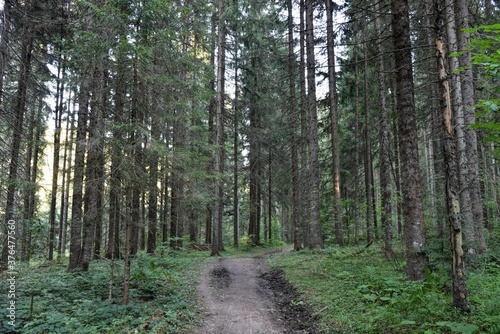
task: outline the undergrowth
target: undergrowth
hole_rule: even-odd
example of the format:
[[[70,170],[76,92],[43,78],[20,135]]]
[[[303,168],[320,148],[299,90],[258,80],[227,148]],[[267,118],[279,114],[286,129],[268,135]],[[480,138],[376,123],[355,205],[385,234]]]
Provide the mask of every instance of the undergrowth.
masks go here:
[[[431,270],[426,271],[424,281],[412,282],[406,280],[402,252],[397,256],[399,260],[389,261],[385,259],[383,251],[375,248],[351,247],[333,247],[321,250],[292,252],[283,255],[271,257],[268,263],[273,267],[282,269],[290,282],[299,290],[304,300],[311,304],[315,311],[314,317],[319,321],[320,332],[328,333],[500,333],[500,284],[500,264],[487,257],[477,262],[475,266],[467,271],[471,305],[472,311],[467,314],[460,313],[451,306],[451,279],[445,266],[438,263],[432,263]]]
[[[122,305],[123,277],[123,261],[112,262],[107,260],[92,261],[89,272],[66,273],[66,265],[53,264],[18,268],[16,294],[17,317],[15,329],[20,333],[137,333],[177,333],[194,324],[199,316],[197,311],[195,291],[197,275],[193,273],[198,270],[201,264],[207,257],[206,253],[171,252],[167,249],[153,256],[141,253],[132,261],[131,276],[130,301],[128,305]],[[6,305],[7,289],[6,280],[2,279],[0,290],[1,305]],[[6,333],[7,319],[2,319],[1,333]]]

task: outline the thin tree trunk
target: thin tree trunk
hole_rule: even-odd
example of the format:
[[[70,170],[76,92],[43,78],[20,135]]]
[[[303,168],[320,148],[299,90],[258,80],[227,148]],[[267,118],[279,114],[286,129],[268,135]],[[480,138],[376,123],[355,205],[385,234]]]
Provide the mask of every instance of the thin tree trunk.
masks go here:
[[[365,143],[364,148],[364,161],[365,183],[366,211],[367,244],[372,242],[374,239],[374,230],[373,221],[374,217],[373,212],[373,191],[372,187],[373,183],[373,179],[371,144],[370,113],[369,103],[368,99],[369,93],[369,81],[368,76],[369,72],[368,63],[368,48],[366,32],[367,27],[362,28],[362,34],[364,54],[364,99],[364,139]]]
[[[211,255],[218,256],[222,246],[221,232],[222,228],[222,218],[223,184],[221,178],[224,172],[223,149],[224,104],[225,63],[226,34],[224,0],[219,0],[218,3],[218,48],[217,71],[217,97],[215,131],[215,143],[216,147],[215,164],[216,181],[215,182],[215,202],[214,211],[215,221],[213,225],[213,231]]]
[[[83,219],[81,261],[83,271],[88,271],[91,258],[92,250],[94,239],[95,224],[98,219],[98,198],[100,195],[98,191],[98,174],[100,155],[99,150],[100,142],[99,124],[102,123],[101,110],[97,100],[96,94],[98,95],[102,92],[96,92],[97,89],[101,90],[100,83],[101,79],[99,69],[95,68],[92,80],[92,87],[98,88],[92,91],[92,96],[90,106],[87,148],[87,156],[85,174],[84,214]]]
[[[131,166],[132,170],[129,173],[129,186],[132,190],[128,192],[130,207],[131,222],[130,231],[130,255],[134,255],[138,252],[140,216],[140,202],[142,190],[142,172],[141,137],[139,126],[142,120],[139,107],[141,94],[139,84],[140,86],[138,55],[135,54],[133,62],[133,77],[131,98],[132,98],[130,114],[130,119],[131,129],[129,135],[129,143]]]
[[[162,221],[163,226],[162,229],[162,241],[165,246],[168,241],[168,228],[169,224],[168,223],[169,211],[168,211],[170,207],[169,202],[168,190],[171,186],[171,179],[169,171],[167,158],[166,160],[165,158],[163,175],[164,179],[163,184],[164,191],[163,192],[164,202],[162,212],[164,218]],[[170,136],[168,130],[165,134],[165,139],[167,146],[170,140],[169,138]]]
[[[60,203],[60,218],[58,236],[57,256],[58,262],[62,261],[65,251],[67,227],[68,207],[69,187],[71,182],[69,182],[71,173],[71,166],[73,143],[72,135],[74,118],[68,111],[68,119],[66,120],[66,124],[64,144],[63,164],[62,171],[62,182],[61,180],[62,187]],[[71,99],[68,97],[68,106],[70,105]]]
[[[392,105],[393,115],[393,120],[392,125],[393,129],[394,157],[393,156],[394,164],[394,169],[393,173],[395,182],[396,196],[397,230],[398,236],[403,234],[403,202],[403,197],[401,187],[400,151],[397,118],[396,103],[396,94],[393,94]],[[393,79],[391,82],[392,86],[392,91],[396,91],[395,90],[396,85]]]
[[[215,142],[215,131],[214,124],[216,109],[216,97],[212,96],[209,101],[208,120],[208,143],[209,147],[213,147]],[[212,244],[213,222],[213,203],[209,203],[206,208],[205,229],[205,244]],[[216,14],[215,10],[211,17],[211,46],[212,50],[216,49],[216,31],[217,25]],[[209,82],[208,88],[210,92],[214,92],[216,95],[216,85],[214,79],[210,79]],[[211,68],[215,68],[215,52],[212,52],[210,56],[210,64]],[[214,162],[211,162],[207,168],[207,173],[210,175],[214,172]]]
[[[356,32],[354,37],[355,43],[354,42],[355,54],[355,72],[354,85],[355,89],[354,106],[355,121],[354,128],[355,145],[354,178],[354,217],[355,241],[355,245],[358,245],[360,241],[360,212],[358,203],[360,199],[359,197],[360,189],[360,175],[359,171],[360,167],[360,160],[359,156],[360,146],[359,140],[360,136],[360,114],[358,106],[359,94],[359,58],[357,50],[358,46],[358,37]]]
[[[392,204],[391,181],[390,147],[389,143],[388,110],[386,96],[386,88],[384,55],[385,51],[383,42],[379,42],[378,49],[379,53],[378,62],[379,91],[380,107],[380,126],[379,130],[380,146],[380,176],[382,203],[382,213],[381,211],[382,224],[385,234],[385,255],[387,259],[394,259],[394,254],[392,244]],[[382,40],[382,25],[380,15],[376,15],[376,27],[378,38]],[[379,12],[379,2],[376,5],[376,12]]]
[[[299,72],[300,94],[300,139],[299,143],[300,147],[300,187],[301,191],[299,195],[299,200],[301,204],[300,217],[303,237],[302,238],[303,244],[307,247],[309,244],[309,217],[310,213],[309,206],[309,189],[310,185],[308,176],[309,172],[308,138],[307,107],[306,76],[306,64],[305,55],[306,51],[305,42],[305,7],[304,0],[300,0],[300,61]]]
[[[268,166],[268,187],[267,191],[268,211],[267,210],[268,216],[268,227],[266,231],[265,229],[265,242],[268,242],[272,237],[272,168],[273,158],[272,149],[273,148],[269,147]]]
[[[125,222],[126,227],[125,230],[125,245],[124,270],[123,295],[122,301],[122,305],[128,305],[129,301],[130,284],[131,274],[130,275],[131,267],[131,249],[132,227],[133,223],[131,215],[132,204],[130,199],[134,196],[130,193],[132,189],[128,189],[127,194],[128,201],[127,206]]]
[[[255,48],[258,46],[252,45],[251,66],[252,71],[249,74],[249,85],[251,85],[251,92],[249,109],[249,119],[250,123],[249,144],[250,148],[249,157],[250,180],[249,195],[249,209],[250,213],[249,222],[249,236],[252,240],[252,243],[256,245],[260,244],[261,205],[261,178],[260,178],[262,166],[262,154],[261,111],[258,105],[258,101],[261,90],[259,86],[259,79],[258,75],[262,72],[262,64],[258,52],[261,51]],[[254,17],[258,17],[257,8],[254,8],[252,14]]]
[[[21,236],[21,262],[29,262],[31,250],[31,241],[32,237],[31,230],[31,225],[34,219],[36,203],[36,183],[38,167],[38,160],[40,148],[40,143],[42,132],[41,116],[43,104],[43,99],[40,95],[38,105],[33,108],[30,119],[27,140],[28,144],[25,165],[25,181],[28,185],[24,195],[24,207],[23,222],[22,226],[23,230]]]
[[[238,71],[238,49],[235,49],[235,59],[234,98],[234,108],[233,131],[233,159],[234,163],[233,170],[233,247],[239,247],[239,195],[238,197],[239,189],[239,184],[238,180],[239,176],[239,169],[238,165],[239,161],[239,128],[238,124],[239,120],[239,110],[238,106],[239,98]],[[239,45],[236,41],[234,45]]]
[[[94,171],[96,187],[96,202],[95,215],[93,231],[90,232],[93,234],[94,258],[99,259],[101,256],[103,229],[104,205],[104,193],[105,165],[106,161],[104,153],[104,148],[103,139],[105,130],[103,126],[105,117],[104,111],[110,109],[107,104],[108,99],[107,95],[108,89],[108,83],[109,79],[107,70],[101,66],[100,69],[99,80],[95,94],[97,97],[97,101],[96,106],[98,110],[96,129],[97,140],[96,142],[95,171]]]
[[[70,255],[68,271],[72,271],[81,268],[82,264],[82,224],[83,214],[82,210],[83,198],[83,187],[85,164],[85,154],[87,142],[87,127],[88,105],[89,94],[87,81],[90,80],[86,77],[87,73],[81,76],[81,82],[80,91],[78,99],[79,104],[78,115],[74,166],[72,206],[70,245]]]
[[[340,169],[339,139],[338,118],[338,107],[335,65],[334,33],[333,28],[333,4],[332,0],[325,0],[326,4],[327,22],[327,41],[328,63],[329,85],[329,101],[331,128],[332,160],[333,197],[334,221],[336,243],[341,246],[344,246],[342,223],[341,198]]]
[[[293,22],[293,4],[292,0],[287,0],[288,22],[287,20],[288,32],[288,63],[289,85],[289,105],[290,121],[291,143],[291,154],[292,176],[292,235],[294,247],[294,250],[301,250],[301,245],[299,235],[300,213],[299,173],[298,160],[297,126],[296,90],[295,65],[296,62],[294,49]]]
[[[292,0],[287,0],[288,20],[288,63],[289,85],[289,105],[290,121],[291,143],[291,154],[292,176],[292,230],[294,249],[296,251],[301,249],[301,245],[299,236],[300,214],[299,172],[298,159],[297,123],[296,92],[295,64],[296,62],[294,48],[293,23],[293,5]]]
[[[109,180],[109,184],[108,237],[106,254],[106,258],[111,259],[118,259],[121,257],[120,252],[120,239],[119,237],[122,213],[121,208],[122,159],[125,133],[122,127],[125,110],[124,110],[126,91],[126,82],[125,73],[126,69],[125,62],[126,55],[124,50],[120,49],[117,52],[117,71],[115,79],[113,83],[115,92],[114,96],[113,119],[112,139],[110,150],[110,158],[111,162]]]
[[[139,232],[139,236],[138,251],[141,250],[145,250],[146,248],[146,194],[144,190],[140,195],[140,211]]]
[[[64,97],[64,87],[61,75],[64,76],[65,68],[63,64],[64,60],[63,59],[62,50],[59,50],[60,54],[58,64],[56,95],[56,102],[54,120],[55,121],[54,128],[53,157],[52,179],[52,183],[50,199],[49,220],[49,241],[48,260],[52,262],[55,243],[55,231],[56,211],[58,184],[60,157],[60,151],[62,115],[62,100]]]
[[[309,143],[310,159],[309,163],[310,197],[310,223],[309,248],[323,248],[323,243],[321,231],[320,209],[319,178],[319,154],[318,131],[318,120],[316,100],[315,60],[314,41],[314,22],[313,18],[314,14],[313,0],[305,0],[306,22],[306,41],[307,63],[308,102],[309,134]]]
[[[148,211],[148,228],[147,249],[147,253],[154,253],[156,247],[157,225],[158,189],[157,185],[158,181],[158,155],[153,147],[150,158],[149,181]],[[152,119],[151,130],[151,135],[154,141],[159,141],[159,136],[160,130],[157,123]]]

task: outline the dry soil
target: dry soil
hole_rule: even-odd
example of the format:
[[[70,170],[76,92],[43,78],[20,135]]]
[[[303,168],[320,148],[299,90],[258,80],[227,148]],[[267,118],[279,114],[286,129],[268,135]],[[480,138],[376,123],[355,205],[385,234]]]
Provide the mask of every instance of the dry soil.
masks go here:
[[[191,334],[240,334],[307,333],[311,334],[316,333],[312,326],[311,312],[305,303],[301,301],[296,291],[285,279],[282,272],[268,269],[264,262],[265,255],[252,258],[223,258],[213,259],[209,265],[202,271],[201,281],[198,288],[205,312],[205,319],[203,325],[195,330]]]

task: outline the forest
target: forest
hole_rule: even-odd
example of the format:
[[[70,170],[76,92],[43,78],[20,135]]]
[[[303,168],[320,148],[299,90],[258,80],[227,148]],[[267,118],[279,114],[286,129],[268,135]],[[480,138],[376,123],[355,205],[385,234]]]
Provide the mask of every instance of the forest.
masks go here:
[[[224,271],[199,271],[223,259],[252,258],[252,266],[267,266],[276,275],[298,292],[286,304],[307,309],[310,327],[298,328],[306,333],[500,333],[500,113],[500,3],[495,0],[210,0],[0,0],[0,168],[1,333],[202,333],[203,313],[195,287],[212,275],[225,276]]]

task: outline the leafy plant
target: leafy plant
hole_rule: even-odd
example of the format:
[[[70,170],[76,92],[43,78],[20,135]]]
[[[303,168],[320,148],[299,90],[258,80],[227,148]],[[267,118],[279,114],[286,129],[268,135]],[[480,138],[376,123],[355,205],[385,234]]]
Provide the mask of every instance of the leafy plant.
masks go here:
[[[268,264],[283,270],[287,278],[301,294],[300,300],[305,301],[316,310],[321,330],[325,332],[348,333],[498,333],[500,319],[498,315],[500,288],[497,283],[500,278],[500,270],[496,269],[494,258],[485,259],[483,266],[468,270],[468,287],[471,294],[472,312],[465,315],[453,309],[451,297],[451,280],[446,267],[442,265],[439,258],[430,264],[432,269],[425,272],[425,281],[409,282],[400,267],[384,259],[383,249],[356,247],[332,247],[319,251],[304,251],[281,254],[271,258]],[[396,245],[396,252],[401,258],[400,246]]]
[[[109,265],[107,261],[94,261],[89,272],[67,273],[65,266],[56,265],[33,267],[21,267],[19,271],[17,304],[18,308],[18,328],[22,328],[23,333],[126,333],[136,329],[140,333],[173,333],[192,324],[196,318],[196,313],[193,275],[188,273],[199,268],[199,264],[206,255],[179,252],[172,256],[161,257],[148,255],[140,252],[132,263],[131,280],[131,303],[126,306],[121,305],[123,270],[123,262],[116,261],[112,287],[110,287]],[[113,298],[111,302],[108,301],[110,288]],[[7,296],[2,291],[6,288],[2,285],[1,290],[2,296]]]

